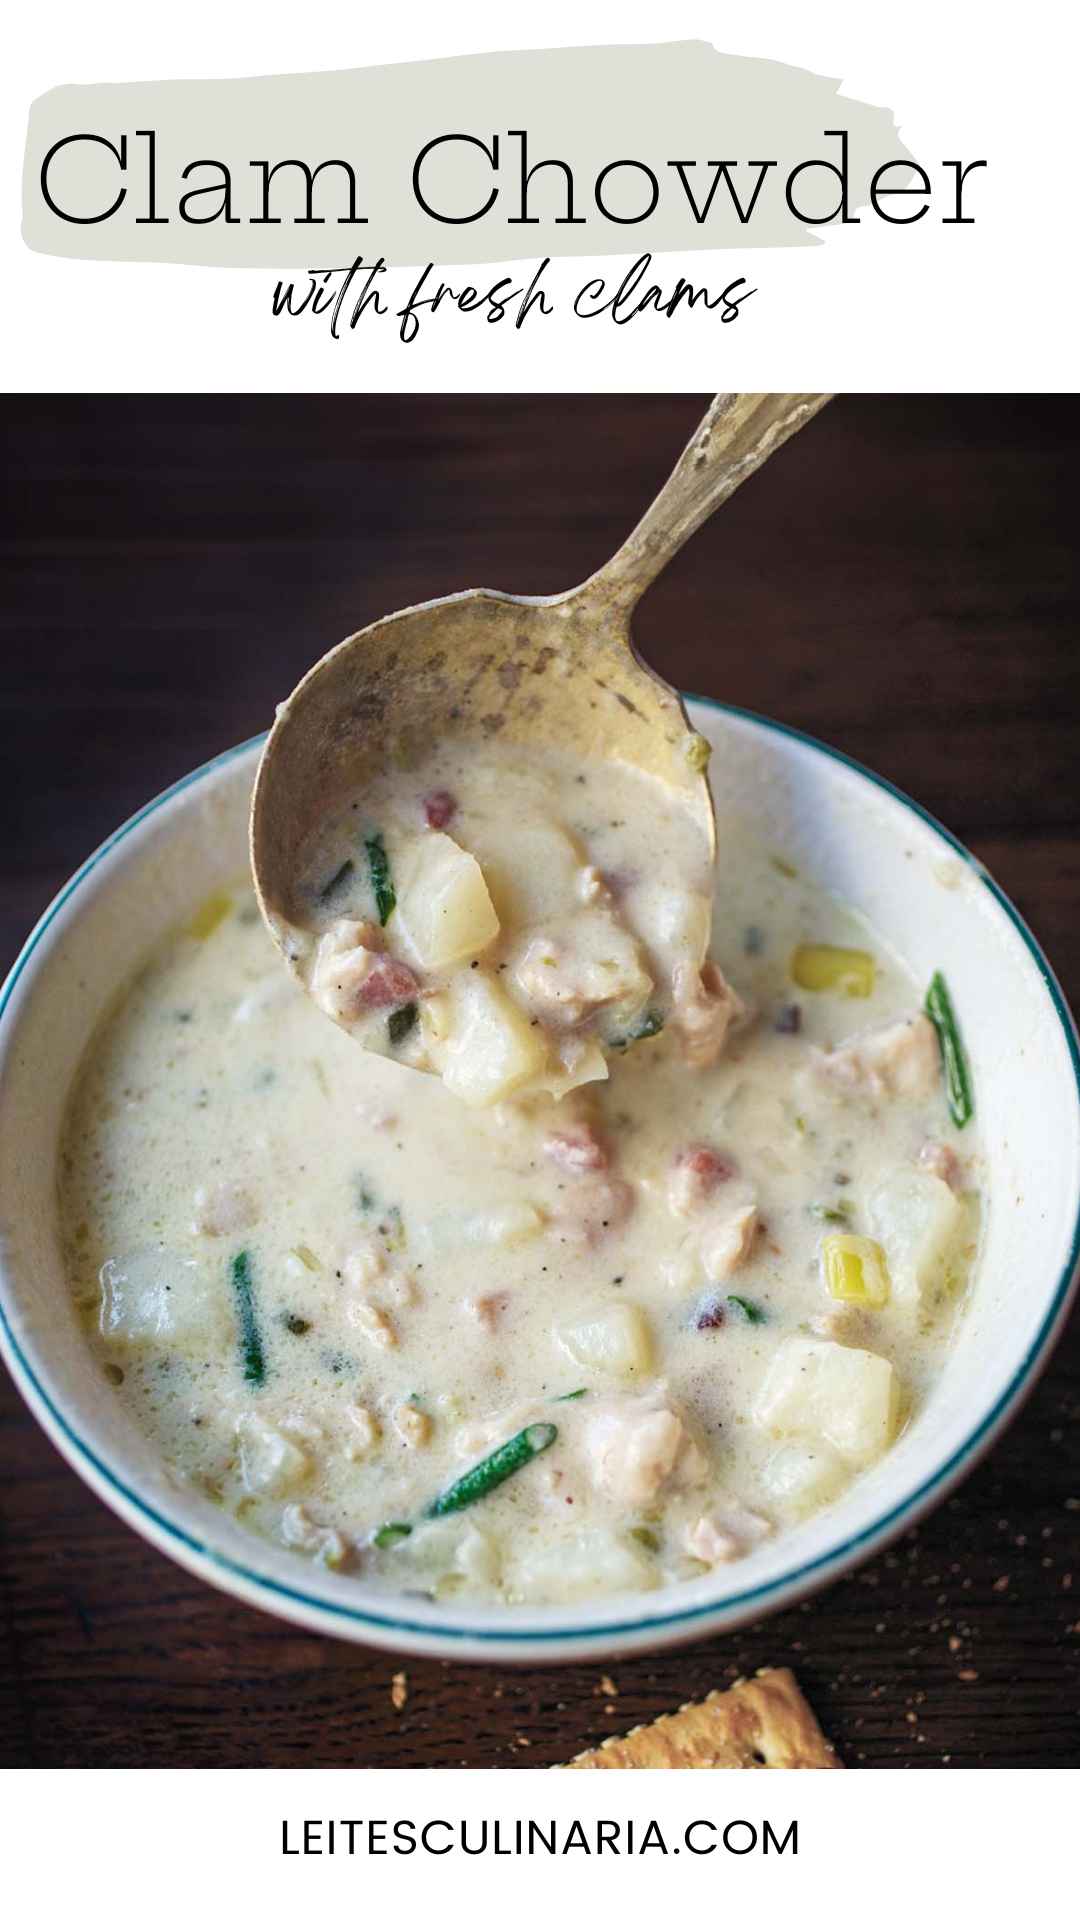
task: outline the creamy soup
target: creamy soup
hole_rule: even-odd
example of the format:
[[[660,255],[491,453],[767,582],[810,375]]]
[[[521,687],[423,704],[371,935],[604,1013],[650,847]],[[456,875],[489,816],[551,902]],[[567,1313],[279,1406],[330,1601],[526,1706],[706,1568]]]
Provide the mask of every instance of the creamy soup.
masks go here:
[[[543,1091],[556,1096],[606,1076],[609,1055],[670,1027],[690,1064],[702,1064],[719,1052],[739,1004],[709,960],[712,853],[691,810],[659,781],[628,768],[590,767],[549,749],[528,757],[492,742],[483,750],[444,747],[419,766],[390,767],[320,827],[301,856],[305,925],[284,930],[285,953],[323,1011],[367,1046],[411,1066],[437,1073],[459,1098],[473,1107]]]
[[[978,1158],[963,1072],[941,983],[930,1002],[941,1036],[921,1010],[925,992],[863,922],[726,821],[706,978],[687,914],[660,894],[695,896],[695,852],[664,819],[645,840],[652,870],[637,869],[622,827],[635,796],[595,771],[559,798],[544,770],[518,780],[509,806],[480,774],[446,766],[438,788],[386,787],[377,818],[328,828],[310,951],[339,923],[381,920],[362,844],[378,831],[400,913],[425,832],[445,835],[475,860],[500,928],[478,952],[424,968],[387,915],[371,961],[410,969],[409,998],[362,1009],[383,1021],[382,1058],[325,1016],[274,953],[246,887],[210,899],[141,972],[91,1049],[72,1100],[60,1168],[64,1227],[74,1295],[108,1380],[170,1469],[265,1536],[352,1578],[455,1602],[557,1603],[691,1580],[753,1551],[868,1472],[935,1388],[978,1244]],[[449,999],[448,1033],[470,974],[485,978],[512,1036],[491,1048],[486,1019],[470,1027],[485,1060],[482,1105],[394,1060],[441,1040],[428,1000]],[[598,1039],[606,1075],[552,1098],[537,1082],[576,1071],[562,1042]],[[626,963],[617,994],[578,995],[572,1023],[560,994],[619,949]],[[523,971],[530,942],[549,936],[559,985],[542,1015]],[[546,1060],[504,1088],[498,1074],[536,1018]],[[584,940],[565,901],[571,894],[603,921]],[[384,1027],[401,1006],[416,1010],[397,1041]],[[701,991],[675,987],[676,965],[690,965]],[[553,844],[563,876],[548,893]],[[428,828],[422,808],[445,793]]]

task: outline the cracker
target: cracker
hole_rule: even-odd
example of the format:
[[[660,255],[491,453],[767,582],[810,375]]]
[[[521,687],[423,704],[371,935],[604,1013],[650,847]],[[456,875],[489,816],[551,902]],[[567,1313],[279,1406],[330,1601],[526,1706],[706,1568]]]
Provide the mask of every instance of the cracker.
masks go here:
[[[751,1768],[816,1769],[840,1768],[842,1764],[827,1742],[790,1669],[765,1669],[725,1691],[713,1691],[701,1704],[691,1704],[621,1737],[613,1737],[568,1763],[570,1768],[670,1769],[675,1768],[747,1769]]]

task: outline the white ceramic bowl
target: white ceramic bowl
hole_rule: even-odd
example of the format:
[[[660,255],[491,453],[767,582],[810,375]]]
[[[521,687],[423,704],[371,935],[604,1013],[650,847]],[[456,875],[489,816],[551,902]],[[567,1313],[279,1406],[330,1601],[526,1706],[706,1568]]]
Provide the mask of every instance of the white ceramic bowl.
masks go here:
[[[34,930],[0,997],[0,1345],[20,1389],[47,1433],[83,1479],[136,1530],[192,1572],[232,1594],[304,1626],[404,1651],[498,1662],[610,1658],[744,1624],[850,1570],[942,1499],[1015,1414],[1066,1315],[1080,1249],[1080,1067],[1075,1030],[1057,985],[1025,924],[976,862],[914,803],[835,752],[773,723],[725,707],[694,703],[695,722],[714,744],[713,774],[719,814],[744,812],[815,881],[861,908],[922,981],[941,965],[963,1018],[989,1172],[986,1244],[976,1286],[937,1392],[885,1459],[829,1508],[727,1569],[671,1589],[558,1609],[454,1609],[376,1592],[253,1537],[168,1473],[104,1382],[79,1332],[62,1271],[57,1220],[57,1139],[66,1097],[82,1052],[105,1008],[161,935],[245,866],[247,808],[260,742],[247,743],[188,776],[121,827],[69,882]]]

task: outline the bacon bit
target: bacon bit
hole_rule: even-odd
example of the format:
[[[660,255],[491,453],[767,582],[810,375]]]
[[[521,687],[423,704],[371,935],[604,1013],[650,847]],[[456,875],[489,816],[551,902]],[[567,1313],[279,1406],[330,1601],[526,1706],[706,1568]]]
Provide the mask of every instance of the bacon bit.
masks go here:
[[[725,1321],[724,1305],[718,1295],[704,1301],[699,1309],[695,1324],[696,1330],[712,1330],[722,1327]]]
[[[402,1711],[408,1699],[408,1678],[405,1671],[395,1673],[392,1677],[390,1696],[392,1705],[396,1711]]]
[[[373,961],[356,995],[359,1005],[368,1010],[392,1009],[415,999],[419,990],[418,981],[410,969],[402,963],[386,955],[379,955]]]
[[[444,830],[457,812],[457,800],[447,790],[435,790],[424,796],[422,804],[427,826],[437,830]]]
[[[469,1297],[463,1302],[464,1306],[487,1331],[491,1332],[495,1331],[499,1317],[509,1303],[510,1293],[504,1290],[498,1292]]]
[[[704,1204],[719,1185],[731,1179],[736,1171],[735,1164],[730,1158],[707,1146],[699,1144],[682,1149],[677,1153],[669,1179],[669,1203],[674,1211],[681,1214],[689,1213]]]
[[[543,1141],[543,1150],[560,1168],[573,1173],[604,1171],[608,1165],[608,1152],[585,1122],[562,1131],[548,1134]]]
[[[802,1023],[802,1008],[796,1004],[791,1004],[783,1007],[779,1010],[774,1022],[774,1030],[779,1034],[792,1035],[797,1034],[801,1031]]]
[[[970,1668],[959,1669],[957,1677],[962,1681],[967,1682],[973,1682],[978,1680],[979,1676],[977,1670]]]

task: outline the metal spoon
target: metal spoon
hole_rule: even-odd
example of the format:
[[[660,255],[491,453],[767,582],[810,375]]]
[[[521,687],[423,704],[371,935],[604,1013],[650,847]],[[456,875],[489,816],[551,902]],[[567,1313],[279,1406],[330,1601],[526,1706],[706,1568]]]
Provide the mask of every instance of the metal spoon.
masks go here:
[[[689,724],[680,695],[636,655],[630,619],[637,600],[691,535],[765,460],[824,405],[829,395],[716,395],[662,490],[616,554],[583,584],[561,594],[534,598],[475,588],[390,614],[341,642],[314,665],[279,710],[261,757],[252,801],[250,845],[256,892],[270,933],[288,955],[290,927],[304,924],[300,851],[316,823],[335,810],[393,755],[406,764],[439,737],[511,743],[526,752],[551,743],[588,759],[621,761],[658,777],[681,797],[703,834],[710,861],[715,855],[715,824],[706,773],[707,748]]]

